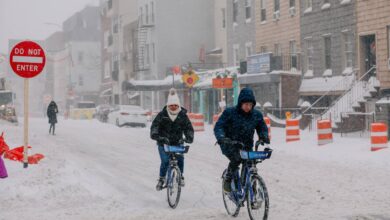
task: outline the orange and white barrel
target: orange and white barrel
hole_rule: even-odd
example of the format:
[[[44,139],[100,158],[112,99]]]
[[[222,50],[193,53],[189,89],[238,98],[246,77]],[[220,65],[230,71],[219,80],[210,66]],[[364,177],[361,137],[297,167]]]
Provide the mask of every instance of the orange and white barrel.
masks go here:
[[[194,131],[203,131],[205,130],[204,125],[204,116],[203,114],[189,113],[188,116],[191,122],[194,129]]]
[[[317,123],[317,131],[318,145],[323,145],[334,142],[333,141],[333,136],[331,122],[330,120],[318,120]]]
[[[268,134],[270,141],[271,139],[271,122],[270,118],[266,117],[264,117],[264,120],[267,126],[268,130]]]
[[[299,119],[287,119],[286,122],[286,142],[299,141],[300,139],[300,138]]]
[[[384,123],[372,123],[371,126],[371,151],[375,151],[389,147],[388,146],[388,135],[387,131],[388,129],[386,124]]]

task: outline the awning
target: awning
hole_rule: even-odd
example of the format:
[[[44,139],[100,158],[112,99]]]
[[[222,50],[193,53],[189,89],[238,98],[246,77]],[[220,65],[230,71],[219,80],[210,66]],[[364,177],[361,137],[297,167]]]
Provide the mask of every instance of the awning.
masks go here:
[[[131,80],[127,81],[125,85],[125,89],[128,91],[167,91],[174,86],[175,88],[179,89],[184,88],[184,85],[180,75],[175,75],[174,77],[171,75],[162,80]]]
[[[221,48],[215,48],[206,52],[206,55],[222,55],[223,49]]]
[[[100,97],[108,97],[112,96],[112,88],[108,88],[110,89],[103,90],[100,94]]]

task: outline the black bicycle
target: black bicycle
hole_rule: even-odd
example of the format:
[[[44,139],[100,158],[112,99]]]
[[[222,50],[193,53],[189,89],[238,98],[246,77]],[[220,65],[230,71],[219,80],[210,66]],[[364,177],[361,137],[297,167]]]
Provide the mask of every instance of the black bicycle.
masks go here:
[[[171,208],[176,208],[179,202],[181,193],[181,180],[182,175],[180,170],[178,166],[178,163],[177,156],[180,155],[187,153],[189,149],[189,146],[172,146],[166,145],[164,146],[164,150],[169,156],[169,165],[168,170],[166,176],[165,184],[163,188],[167,188],[167,197],[168,203]]]
[[[267,220],[269,208],[269,199],[267,189],[264,181],[258,172],[256,165],[271,157],[272,151],[268,146],[262,151],[257,151],[260,142],[256,144],[256,151],[249,151],[245,150],[244,144],[240,142],[236,142],[235,144],[241,146],[240,155],[243,161],[241,173],[237,170],[234,174],[231,183],[231,192],[226,192],[223,187],[227,173],[227,169],[223,172],[222,179],[223,179],[222,186],[222,192],[225,209],[229,215],[235,217],[239,215],[240,208],[244,206],[245,200],[247,203],[248,214],[251,220]]]

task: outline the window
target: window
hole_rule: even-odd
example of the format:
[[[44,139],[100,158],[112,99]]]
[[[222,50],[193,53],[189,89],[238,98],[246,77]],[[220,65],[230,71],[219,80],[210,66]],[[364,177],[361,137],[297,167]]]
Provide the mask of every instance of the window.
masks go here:
[[[149,3],[151,4],[150,9],[151,7],[151,22],[154,23],[155,22],[154,7],[154,2]]]
[[[152,43],[152,48],[153,52],[152,50],[153,55],[152,53],[153,59],[153,63],[157,62],[156,61],[155,57],[156,58],[155,44],[156,43]]]
[[[251,0],[245,0],[245,7],[246,19],[250,19],[251,17]]]
[[[246,57],[253,55],[252,54],[252,43],[251,42],[247,42],[245,45],[246,49]]]
[[[289,3],[290,8],[296,7],[295,6],[295,0],[290,0]]]
[[[149,22],[149,10],[148,5],[145,5],[145,23],[148,24]]]
[[[221,9],[222,17],[222,28],[226,28],[226,12],[225,8],[223,8]]]
[[[261,46],[260,49],[260,53],[266,53],[267,51],[267,47],[265,46]]]
[[[237,44],[233,45],[233,65],[237,66],[240,62],[239,55],[239,46],[240,45]]]
[[[110,78],[110,74],[111,76],[110,72],[110,68],[109,61],[105,61],[104,70],[104,78]]]
[[[309,38],[305,39],[306,58],[306,69],[309,70],[313,70],[313,56],[314,50],[312,40],[312,38]]]
[[[237,23],[238,9],[238,0],[233,0],[233,22],[236,23]]]
[[[291,68],[297,68],[297,55],[296,42],[294,39],[292,42],[291,40],[289,44],[290,52],[290,56]]]
[[[109,32],[107,31],[105,31],[103,35],[104,40],[103,38],[104,42],[104,48],[105,50],[108,46],[108,44]]]
[[[305,5],[304,9],[305,7],[304,13],[308,13],[312,11],[312,0],[304,0],[304,7]]]
[[[390,60],[390,26],[387,26],[387,31],[388,45],[388,57]]]
[[[113,71],[119,71],[119,56],[117,55],[113,55],[112,59],[113,65]]]
[[[324,39],[324,47],[325,63],[325,69],[331,69],[331,37],[329,36],[325,36]]]
[[[274,12],[280,11],[280,0],[274,0]]]
[[[119,31],[119,19],[118,17],[114,17],[112,20],[112,32],[114,33],[118,33]]]
[[[79,84],[78,82],[79,86],[83,86],[84,85],[83,76],[81,75],[79,75]]]
[[[261,22],[267,21],[266,20],[266,0],[261,0]]]
[[[274,44],[274,56],[281,56],[281,49],[280,44]]]
[[[353,50],[352,34],[350,33],[345,33],[343,34],[344,48],[344,66],[345,68],[352,67],[353,65]]]
[[[108,10],[110,10],[111,9],[113,4],[112,5],[113,1],[111,0],[110,0],[107,2]]]
[[[83,61],[84,55],[83,51],[79,51],[78,54],[78,62],[81,64]]]

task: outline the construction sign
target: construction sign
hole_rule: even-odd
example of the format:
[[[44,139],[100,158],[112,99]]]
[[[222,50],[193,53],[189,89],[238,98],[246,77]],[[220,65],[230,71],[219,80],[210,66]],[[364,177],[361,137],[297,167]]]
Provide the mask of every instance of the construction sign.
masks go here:
[[[229,89],[233,88],[233,78],[216,78],[212,79],[212,84],[213,88],[218,89]]]
[[[188,86],[186,87],[190,87],[190,88],[194,86],[199,80],[199,76],[192,70],[189,71],[184,74],[183,74],[182,78],[183,82]]]

